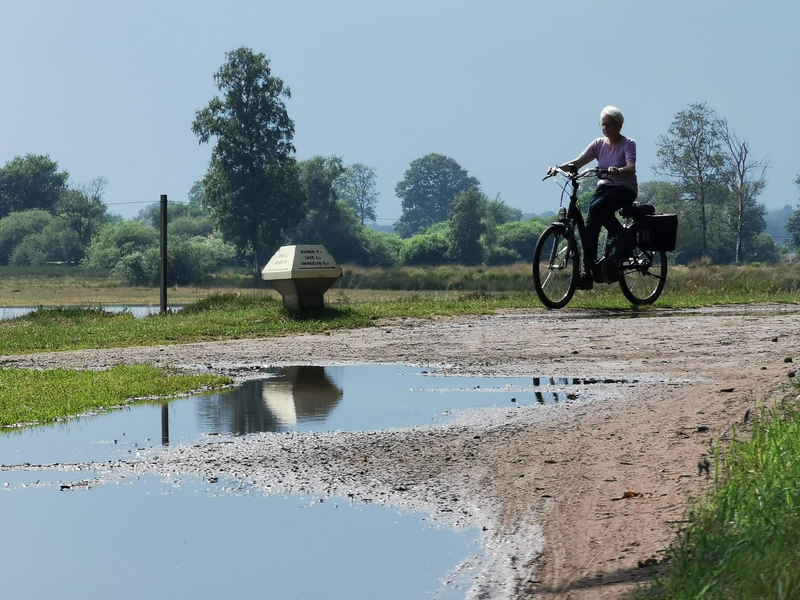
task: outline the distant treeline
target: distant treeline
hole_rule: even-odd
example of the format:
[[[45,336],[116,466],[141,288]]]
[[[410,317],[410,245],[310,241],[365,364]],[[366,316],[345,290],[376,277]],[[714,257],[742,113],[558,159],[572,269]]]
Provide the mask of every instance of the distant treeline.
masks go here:
[[[170,280],[177,284],[202,283],[222,267],[247,267],[254,276],[279,246],[289,244],[323,244],[339,262],[368,267],[432,266],[448,264],[501,265],[530,261],[536,241],[552,216],[523,217],[522,212],[506,205],[499,195],[491,199],[481,189],[481,182],[452,158],[435,152],[413,160],[394,190],[402,202],[402,213],[392,232],[375,230],[376,169],[359,163],[347,165],[338,155],[297,161],[293,144],[294,125],[283,101],[290,95],[282,80],[272,75],[267,57],[244,47],[228,53],[226,62],[214,76],[221,95],[197,112],[191,127],[202,143],[215,141],[208,173],[190,189],[187,203],[170,203],[168,210]],[[730,125],[705,104],[693,104],[677,113],[667,133],[659,138],[655,170],[659,180],[640,183],[639,201],[679,215],[678,242],[671,263],[775,263],[800,243],[800,211],[786,207],[772,219],[758,199],[767,184],[767,160],[756,158],[747,142],[737,136]],[[69,183],[69,174],[47,155],[17,156],[0,169],[0,264],[23,266],[63,263],[106,269],[132,285],[158,282],[160,213],[155,203],[130,220],[109,214],[104,198],[107,182],[102,176],[87,184]],[[594,191],[589,183],[580,190],[580,203],[585,211]],[[787,232],[780,244],[766,232],[768,221],[771,229]],[[541,193],[553,193],[554,203],[559,190],[544,187]]]

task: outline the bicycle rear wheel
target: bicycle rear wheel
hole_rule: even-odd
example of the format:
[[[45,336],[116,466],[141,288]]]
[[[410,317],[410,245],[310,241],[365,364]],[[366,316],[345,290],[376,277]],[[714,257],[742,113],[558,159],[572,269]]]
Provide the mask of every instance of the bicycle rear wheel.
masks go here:
[[[644,251],[637,247],[631,253],[629,258],[624,260],[622,266],[622,275],[619,281],[620,287],[624,295],[632,304],[639,305],[651,304],[656,301],[663,291],[666,282],[667,272],[667,259],[665,251]]]
[[[551,225],[542,234],[536,244],[533,260],[533,274],[534,288],[540,301],[547,307],[556,309],[564,307],[571,299],[576,289],[579,273],[577,247],[573,236],[565,237],[566,229],[561,225]]]

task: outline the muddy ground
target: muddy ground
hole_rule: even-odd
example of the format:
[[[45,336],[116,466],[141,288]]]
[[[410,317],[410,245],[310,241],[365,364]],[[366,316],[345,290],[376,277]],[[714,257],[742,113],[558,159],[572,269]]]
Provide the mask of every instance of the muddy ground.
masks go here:
[[[377,432],[309,434],[264,434],[231,439],[229,443],[162,450],[139,462],[105,465],[108,479],[143,472],[220,476],[226,484],[275,493],[299,491],[428,512],[432,519],[460,527],[480,528],[485,554],[465,562],[451,575],[469,598],[622,598],[632,594],[652,570],[639,565],[660,561],[684,521],[687,502],[707,491],[711,480],[699,472],[711,440],[727,439],[741,425],[746,411],[794,393],[789,375],[800,360],[800,310],[795,306],[752,306],[696,311],[648,311],[646,317],[624,318],[636,313],[519,311],[480,317],[443,318],[430,321],[396,320],[361,330],[269,339],[0,358],[0,366],[97,367],[136,362],[231,374],[239,379],[256,376],[258,367],[288,364],[399,363],[425,365],[464,375],[541,376],[635,379],[637,383],[584,386],[587,399],[560,405],[470,411],[446,426]]]

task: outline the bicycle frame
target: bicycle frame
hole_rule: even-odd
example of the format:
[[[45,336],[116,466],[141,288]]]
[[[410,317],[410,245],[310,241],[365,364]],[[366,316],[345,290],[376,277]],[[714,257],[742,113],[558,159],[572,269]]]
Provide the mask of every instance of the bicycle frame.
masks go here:
[[[586,250],[586,227],[584,218],[578,204],[578,191],[580,184],[580,180],[584,178],[589,174],[597,172],[597,169],[589,169],[580,174],[561,171],[569,180],[572,185],[572,192],[569,197],[570,201],[563,218],[560,213],[557,221],[565,226],[567,236],[572,236],[576,226],[578,231],[578,239],[584,272],[591,273],[593,265],[589,264],[588,257]]]

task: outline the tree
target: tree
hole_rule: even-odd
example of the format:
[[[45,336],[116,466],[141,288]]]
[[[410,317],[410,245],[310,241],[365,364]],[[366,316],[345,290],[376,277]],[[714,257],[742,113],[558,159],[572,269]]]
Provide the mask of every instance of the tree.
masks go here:
[[[787,231],[792,237],[793,244],[796,249],[800,249],[800,203],[798,203],[798,208],[786,221],[785,227]],[[800,175],[795,180],[795,184],[800,188]]]
[[[333,184],[336,179],[345,171],[341,157],[326,157],[316,156],[299,164],[301,184],[308,208],[307,214],[289,238],[295,243],[304,244],[323,244],[330,253],[340,262],[351,262],[358,260],[360,246],[358,238],[358,231],[361,226],[352,208],[344,200],[339,200]]]
[[[22,211],[12,213],[0,220],[0,264],[8,264],[10,257],[18,245],[28,236],[42,232],[47,225],[54,219],[49,212],[39,209],[32,210]]]
[[[262,254],[275,249],[284,238],[286,231],[300,221],[305,213],[305,206],[292,144],[294,125],[287,112],[284,100],[291,97],[290,91],[281,79],[272,75],[269,61],[264,55],[243,47],[226,53],[226,62],[214,75],[214,80],[223,97],[214,97],[205,108],[197,112],[192,128],[202,144],[216,138],[208,171],[203,181],[205,187],[203,201],[211,211],[212,218],[225,239],[240,249],[249,251],[253,256],[255,276],[260,272]]]
[[[95,237],[86,252],[86,256],[82,262],[91,267],[114,268],[124,257],[138,253],[143,253],[149,249],[157,251],[159,244],[159,233],[157,229],[138,221],[124,221],[118,224],[107,225]]]
[[[76,233],[81,244],[84,248],[88,246],[92,238],[102,225],[108,222],[107,206],[103,201],[103,194],[108,181],[103,177],[99,177],[86,184],[79,184],[62,191],[58,201],[55,206],[55,213],[62,218]]]
[[[763,215],[766,210],[758,211],[759,206],[756,199],[766,186],[765,174],[768,164],[766,160],[757,160],[752,157],[750,148],[746,141],[742,140],[730,128],[726,119],[721,119],[720,129],[725,149],[725,166],[723,172],[724,180],[731,193],[730,213],[731,226],[735,234],[736,243],[735,250],[735,264],[741,264],[743,251],[742,245],[747,232],[753,237],[762,232],[765,226]],[[761,228],[757,230],[751,228],[748,232],[747,225],[760,221]]]
[[[42,209],[51,212],[66,186],[69,175],[67,171],[58,171],[58,164],[50,159],[48,155],[27,154],[23,157],[19,155],[7,163],[0,171],[0,218],[7,216],[11,212],[35,209]]]
[[[484,195],[475,189],[467,189],[459,194],[452,203],[448,220],[450,227],[450,244],[449,257],[460,263],[467,265],[479,264],[483,258],[483,248],[480,242],[480,238],[487,228],[483,220],[485,215]]]
[[[496,244],[498,247],[505,248],[514,252],[519,260],[531,261],[535,247],[540,235],[549,224],[535,219],[531,219],[526,221],[517,221],[503,224],[497,227]]]
[[[192,214],[201,214],[206,212],[204,208],[203,209],[205,194],[205,186],[202,180],[198,181],[195,181],[188,194],[189,204]]]
[[[362,225],[377,219],[375,210],[378,194],[376,190],[376,170],[360,163],[356,163],[346,168],[344,172],[334,181],[334,188],[339,197],[346,201],[354,210]]]
[[[725,162],[721,147],[721,133],[720,123],[713,110],[704,103],[694,103],[676,115],[669,129],[668,136],[659,136],[657,155],[659,162],[654,168],[657,174],[665,176],[679,186],[687,201],[695,206],[700,225],[701,243],[703,256],[708,256],[709,204],[721,200],[717,194],[722,176],[722,170]]]
[[[80,241],[77,233],[63,217],[55,217],[39,232],[28,235],[15,247],[9,260],[9,264],[18,266],[31,265],[42,265],[48,262],[77,263],[83,256],[84,248]]]
[[[395,226],[397,233],[406,238],[417,233],[434,223],[445,221],[448,217],[450,206],[457,195],[469,189],[479,189],[480,183],[476,178],[472,177],[453,159],[440,154],[432,153],[413,161],[406,172],[403,180],[396,185],[395,192],[402,201],[403,214]]]
[[[506,205],[499,193],[494,200],[487,200],[485,203],[485,208],[488,216],[493,220],[496,225],[501,225],[503,224],[522,220],[522,211]]]

